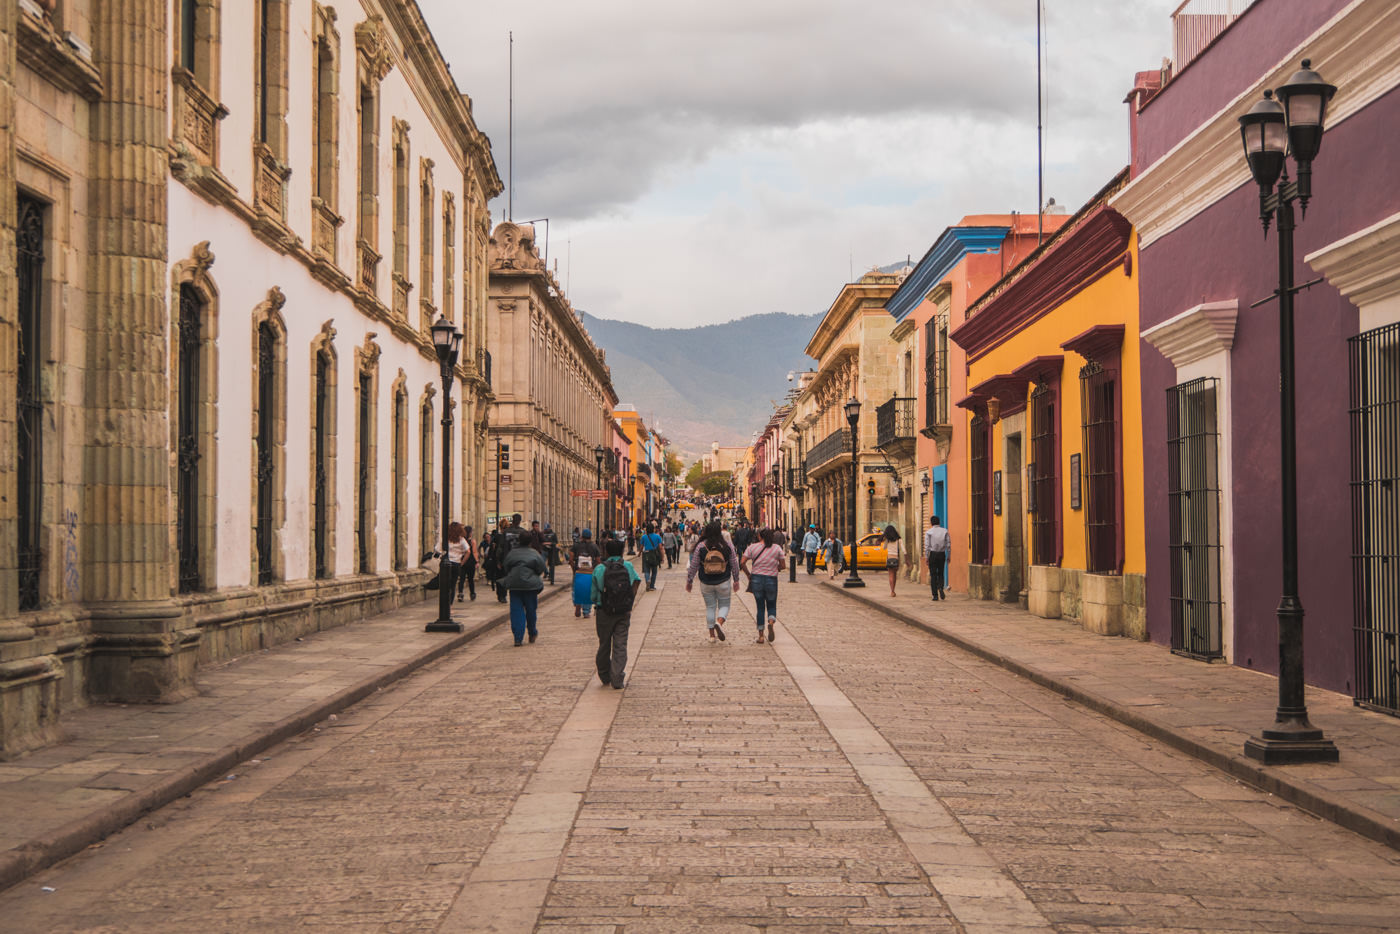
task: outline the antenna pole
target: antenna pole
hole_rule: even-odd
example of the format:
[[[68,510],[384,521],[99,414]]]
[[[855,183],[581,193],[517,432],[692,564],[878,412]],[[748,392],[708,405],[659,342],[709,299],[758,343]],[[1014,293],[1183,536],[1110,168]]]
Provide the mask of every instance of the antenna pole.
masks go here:
[[[508,111],[508,178],[507,182],[508,194],[508,219],[513,221],[513,31],[509,31],[508,35],[509,41],[508,70],[509,74],[508,81],[509,94]]]
[[[1036,18],[1037,92],[1037,181],[1038,245],[1043,243],[1044,198],[1043,193],[1043,134],[1042,111],[1042,63],[1041,54],[1042,32],[1042,0],[1036,0]]]

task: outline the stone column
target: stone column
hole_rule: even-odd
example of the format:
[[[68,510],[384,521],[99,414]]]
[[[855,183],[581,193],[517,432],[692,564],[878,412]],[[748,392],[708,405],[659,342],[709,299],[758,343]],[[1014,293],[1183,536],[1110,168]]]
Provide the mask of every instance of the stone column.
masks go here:
[[[90,237],[86,404],[88,419],[83,455],[84,493],[81,589],[92,619],[91,694],[99,699],[164,700],[188,692],[193,680],[195,633],[180,632],[182,612],[173,599],[169,391],[167,183],[168,21],[166,0],[106,0],[93,6],[94,56],[108,93],[91,108]]]
[[[17,303],[15,223],[17,206],[14,180],[16,176],[14,126],[16,117],[14,80],[16,67],[17,3],[0,3],[0,179],[6,180],[0,186],[0,308],[5,311],[0,316],[0,451],[15,452],[17,336],[13,311]],[[31,636],[27,627],[20,627],[16,620],[18,603],[17,505],[15,459],[12,453],[0,460],[0,643]]]

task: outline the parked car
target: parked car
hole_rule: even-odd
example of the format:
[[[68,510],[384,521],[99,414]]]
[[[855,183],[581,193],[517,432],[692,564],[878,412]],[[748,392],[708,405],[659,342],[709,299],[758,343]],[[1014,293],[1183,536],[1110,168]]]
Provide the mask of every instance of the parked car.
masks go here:
[[[886,567],[887,555],[884,536],[881,532],[869,533],[857,542],[858,567],[861,571],[874,569],[882,570]],[[819,551],[816,561],[817,568],[826,568],[825,551]],[[846,544],[845,551],[849,563],[850,545]]]

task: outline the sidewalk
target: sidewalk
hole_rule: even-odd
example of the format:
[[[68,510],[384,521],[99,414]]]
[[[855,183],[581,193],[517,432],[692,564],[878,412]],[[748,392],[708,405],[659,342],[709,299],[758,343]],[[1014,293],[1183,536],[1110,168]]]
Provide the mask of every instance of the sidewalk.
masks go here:
[[[1340,748],[1340,763],[1269,767],[1243,755],[1244,740],[1273,722],[1277,699],[1277,678],[1237,667],[1205,663],[1173,655],[1163,646],[1088,633],[1072,621],[1042,619],[1016,608],[954,594],[946,601],[933,602],[922,585],[901,581],[899,597],[889,599],[883,575],[863,589],[847,590],[838,583],[822,585],[928,632],[1202,760],[1235,777],[1364,836],[1400,850],[1400,719],[1357,708],[1347,696],[1309,686],[1306,696],[1310,719]]]
[[[222,775],[238,764],[385,687],[508,620],[508,607],[498,602],[483,581],[477,600],[453,604],[453,618],[465,626],[462,634],[424,632],[424,626],[438,616],[437,592],[429,592],[424,602],[313,635],[197,672],[197,697],[169,705],[93,705],[62,718],[65,740],[0,766],[0,891],[87,847],[151,811]],[[546,586],[540,601],[567,598],[567,585]]]

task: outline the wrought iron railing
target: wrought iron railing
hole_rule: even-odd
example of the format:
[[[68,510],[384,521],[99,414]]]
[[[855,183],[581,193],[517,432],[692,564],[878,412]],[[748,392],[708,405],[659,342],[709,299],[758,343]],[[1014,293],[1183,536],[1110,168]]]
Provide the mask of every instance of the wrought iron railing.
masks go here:
[[[893,397],[877,408],[877,447],[883,448],[900,441],[913,440],[916,432],[915,413],[916,398],[910,397]]]
[[[1222,631],[1221,542],[1217,412],[1216,407],[1218,379],[1202,378],[1169,388],[1167,398],[1167,449],[1171,627],[1171,648],[1174,653],[1202,659],[1220,658],[1223,654]]]
[[[787,481],[786,485],[789,492],[796,492],[806,488],[806,466],[793,466],[787,468]]]
[[[849,453],[851,448],[851,431],[847,429],[838,429],[812,447],[805,460],[805,472],[809,474],[843,454]]]

